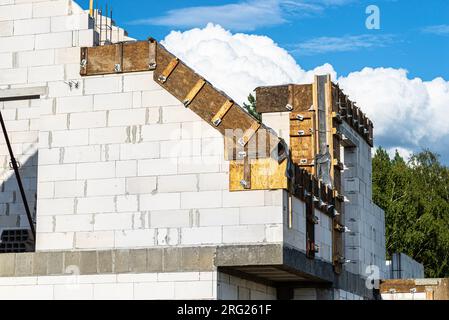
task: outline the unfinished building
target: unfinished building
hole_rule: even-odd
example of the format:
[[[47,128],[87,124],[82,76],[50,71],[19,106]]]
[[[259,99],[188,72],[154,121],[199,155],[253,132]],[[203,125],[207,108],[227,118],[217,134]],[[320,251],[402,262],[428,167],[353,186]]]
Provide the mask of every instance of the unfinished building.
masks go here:
[[[384,213],[372,201],[371,178],[371,149],[373,145],[373,124],[327,76],[317,76],[313,84],[257,88],[257,111],[262,114],[262,121],[257,120],[153,39],[133,41],[102,12],[84,10],[71,0],[0,0],[0,105],[5,138],[1,144],[0,233],[0,299],[374,299],[370,276],[383,278],[385,270],[385,238]]]

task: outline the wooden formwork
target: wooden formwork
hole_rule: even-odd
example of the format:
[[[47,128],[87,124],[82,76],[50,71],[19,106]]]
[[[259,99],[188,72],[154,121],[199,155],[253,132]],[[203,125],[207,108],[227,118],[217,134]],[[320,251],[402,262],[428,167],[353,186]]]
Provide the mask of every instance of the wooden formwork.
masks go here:
[[[315,244],[315,226],[317,222],[314,210],[318,210],[330,216],[334,220],[333,242],[335,272],[340,272],[343,253],[341,224],[343,211],[341,189],[341,167],[339,150],[341,137],[338,131],[339,124],[344,120],[348,123],[367,139],[372,141],[372,123],[341,92],[327,77],[323,88],[317,85],[318,81],[311,85],[291,85],[257,88],[257,111],[261,113],[270,112],[290,112],[290,142],[291,150],[286,150],[286,144],[282,142],[272,130],[266,127],[243,109],[225,94],[217,89],[153,39],[147,41],[129,42],[97,47],[81,49],[81,76],[87,76],[149,71],[153,71],[153,79],[181,102],[222,134],[225,140],[225,158],[230,161],[230,191],[283,189],[306,203],[307,223],[307,254],[309,258],[314,258],[317,248]],[[317,117],[318,93],[325,102],[324,108],[326,115],[326,132],[320,136],[328,141],[331,160],[331,177],[333,181],[333,188],[319,180],[316,175],[316,154],[323,151],[318,136],[319,129],[323,124]]]

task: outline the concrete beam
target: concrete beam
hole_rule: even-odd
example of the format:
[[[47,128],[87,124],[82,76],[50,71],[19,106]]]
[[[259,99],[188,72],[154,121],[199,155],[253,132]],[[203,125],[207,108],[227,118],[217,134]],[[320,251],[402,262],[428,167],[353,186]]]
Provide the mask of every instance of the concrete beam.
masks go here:
[[[41,86],[37,87],[16,88],[10,89],[0,89],[0,101],[22,100],[33,99],[38,99],[43,96],[47,95],[48,90],[48,86]]]

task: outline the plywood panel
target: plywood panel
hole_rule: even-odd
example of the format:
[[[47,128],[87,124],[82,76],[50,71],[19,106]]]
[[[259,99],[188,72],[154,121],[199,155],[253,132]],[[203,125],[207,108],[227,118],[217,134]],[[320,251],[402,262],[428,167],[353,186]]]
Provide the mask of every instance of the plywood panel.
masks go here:
[[[286,175],[285,175],[287,167],[287,160],[280,164],[276,161],[270,158],[265,159],[251,159],[251,190],[264,190],[287,189],[288,185]],[[243,191],[246,189],[241,185],[241,181],[244,180],[244,165],[243,161],[230,161],[230,191]]]

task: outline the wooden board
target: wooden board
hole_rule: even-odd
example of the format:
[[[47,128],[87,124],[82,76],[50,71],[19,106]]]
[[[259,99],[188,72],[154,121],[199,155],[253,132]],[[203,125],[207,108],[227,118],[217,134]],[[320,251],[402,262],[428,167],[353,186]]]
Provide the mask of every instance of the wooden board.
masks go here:
[[[206,82],[198,92],[188,106],[195,113],[221,133],[226,136],[236,137],[236,139],[226,139],[226,150],[227,160],[240,160],[237,156],[239,152],[243,151],[243,147],[247,147],[250,158],[254,159],[270,157],[274,155],[280,141],[276,134],[261,124],[235,102],[222,118],[218,126],[213,123],[213,120],[227,101],[232,101],[232,99],[222,92],[213,87],[210,83]],[[160,81],[160,77],[163,72],[176,57],[170,53],[162,46],[158,44],[157,51],[157,64],[158,66],[153,75],[154,79],[164,88],[183,103],[186,97],[202,78],[184,63],[180,60],[175,68],[166,79],[166,81]],[[245,140],[245,145],[239,144],[239,139],[246,136],[249,138]],[[265,141],[264,150],[260,147]]]
[[[287,178],[285,174],[287,167],[287,160],[280,164],[276,161],[270,158],[265,159],[251,159],[251,190],[264,190],[287,189],[288,185]],[[246,189],[241,185],[241,181],[244,180],[244,165],[243,161],[230,161],[230,176],[229,187],[230,191],[245,191]]]
[[[259,113],[288,112],[297,112],[306,111],[310,109],[312,105],[312,86],[308,84],[306,85],[293,85],[288,85],[265,87],[260,87],[256,89],[256,111]],[[285,107],[290,104],[292,108],[292,111]]]

